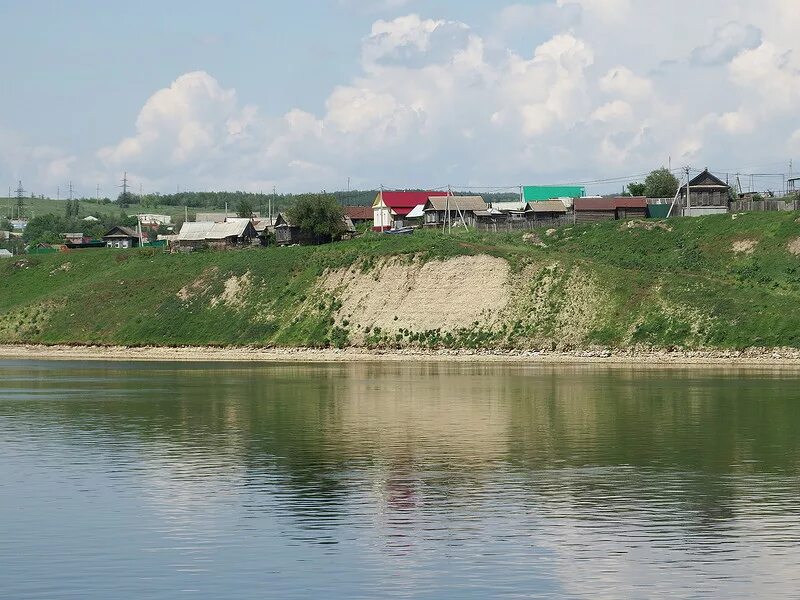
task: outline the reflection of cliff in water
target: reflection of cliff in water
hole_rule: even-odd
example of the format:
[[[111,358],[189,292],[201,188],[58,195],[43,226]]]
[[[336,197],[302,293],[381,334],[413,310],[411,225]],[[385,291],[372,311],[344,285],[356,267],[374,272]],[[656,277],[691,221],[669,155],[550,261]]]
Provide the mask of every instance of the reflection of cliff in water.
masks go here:
[[[653,509],[683,511],[694,528],[726,521],[735,515],[737,497],[766,475],[796,476],[800,441],[800,405],[795,401],[793,381],[768,375],[690,371],[542,367],[532,368],[438,364],[400,365],[252,366],[61,363],[20,363],[3,384],[9,401],[0,400],[3,414],[40,425],[40,435],[57,436],[86,447],[103,446],[131,455],[128,460],[160,460],[164,482],[213,477],[217,473],[236,477],[242,486],[276,493],[302,519],[338,514],[347,502],[381,502],[388,514],[418,509],[455,510],[500,498],[508,486],[533,509],[549,502],[595,515],[652,513]],[[180,479],[169,470],[180,464]]]

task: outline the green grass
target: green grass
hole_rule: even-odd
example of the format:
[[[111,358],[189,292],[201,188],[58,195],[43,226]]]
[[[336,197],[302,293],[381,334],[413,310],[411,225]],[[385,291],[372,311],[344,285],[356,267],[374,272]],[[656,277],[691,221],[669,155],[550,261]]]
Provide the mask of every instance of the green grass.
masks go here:
[[[618,222],[565,227],[548,236],[540,232],[545,248],[524,241],[521,234],[496,234],[419,232],[412,236],[366,235],[356,240],[318,247],[277,248],[167,255],[147,249],[124,251],[103,250],[25,257],[0,262],[0,342],[154,345],[346,346],[354,335],[347,325],[333,321],[339,307],[338,298],[315,291],[318,278],[327,268],[354,266],[367,273],[386,256],[398,256],[421,261],[485,253],[508,260],[515,274],[527,273],[526,269],[554,264],[554,282],[536,315],[520,315],[492,329],[470,323],[455,332],[370,331],[366,342],[373,346],[480,347],[563,347],[564,329],[557,316],[569,315],[568,278],[579,273],[603,292],[590,304],[598,319],[572,346],[695,348],[800,347],[800,258],[787,251],[787,243],[800,236],[798,213],[756,213],[737,217],[723,216],[669,220],[664,228],[630,228]],[[248,274],[253,283],[235,306],[211,300],[223,296],[226,280]],[[759,242],[751,254],[732,252],[733,243],[745,239]],[[520,294],[533,293],[538,284],[534,276],[518,283]],[[185,301],[177,296],[180,290],[202,279],[202,283]]]

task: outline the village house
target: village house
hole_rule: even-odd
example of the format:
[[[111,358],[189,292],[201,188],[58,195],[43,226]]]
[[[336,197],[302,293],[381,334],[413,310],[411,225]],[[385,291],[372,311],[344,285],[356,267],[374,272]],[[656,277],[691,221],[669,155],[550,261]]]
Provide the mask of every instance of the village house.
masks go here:
[[[405,223],[405,218],[417,207],[424,207],[430,197],[439,196],[446,196],[447,192],[409,191],[381,191],[377,195],[372,207],[373,211],[373,231],[384,231],[402,228]]]
[[[227,222],[217,223],[211,221],[189,222],[184,223],[175,243],[181,248],[197,248],[207,246],[216,249],[225,249],[250,245],[257,237],[257,233],[250,219],[242,218],[229,218]]]
[[[368,206],[344,206],[344,213],[356,227],[360,225],[371,224],[373,221],[373,208]]]
[[[0,258],[11,258],[14,256],[13,255],[9,250],[5,249],[0,249]]]
[[[578,223],[635,218],[646,218],[648,206],[646,197],[594,197],[592,198],[579,198],[574,201],[575,221]]]
[[[251,220],[247,218],[229,218],[225,223],[215,223],[211,229],[206,233],[206,241],[211,248],[218,249],[225,249],[250,245],[257,238],[257,234]]]
[[[196,221],[194,222],[184,222],[174,242],[178,247],[186,249],[192,249],[202,247],[206,245],[206,235],[215,224],[213,221]]]
[[[81,231],[74,233],[62,233],[61,235],[65,242],[66,243],[76,244],[80,244],[88,240]]]
[[[568,223],[568,212],[567,208],[561,200],[528,201],[525,211],[525,215],[527,220],[536,224],[549,225],[557,226]]]
[[[687,195],[687,184],[682,185],[679,192],[680,200],[680,205],[683,209],[683,216],[700,216],[710,214],[727,213],[730,201],[729,185],[705,169],[705,170],[690,181],[688,187],[688,199]]]
[[[476,213],[486,211],[489,207],[481,196],[452,196],[446,197],[435,196],[429,198],[423,208],[424,218],[424,226],[429,227],[439,227],[447,223],[459,225],[463,223],[469,226],[475,226],[477,218]]]
[[[138,234],[133,229],[122,226],[116,226],[103,236],[102,239],[108,248],[134,248],[140,246],[140,239]]]

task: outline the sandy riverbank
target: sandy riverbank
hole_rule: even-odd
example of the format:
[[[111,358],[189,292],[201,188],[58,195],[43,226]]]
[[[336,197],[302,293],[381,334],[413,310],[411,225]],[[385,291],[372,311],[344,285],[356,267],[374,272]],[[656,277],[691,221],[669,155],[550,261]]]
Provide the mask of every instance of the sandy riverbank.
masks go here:
[[[122,360],[131,361],[294,362],[321,363],[362,362],[398,362],[431,361],[465,363],[553,364],[642,364],[650,366],[666,365],[767,367],[772,366],[790,366],[800,368],[800,350],[795,349],[731,351],[613,351],[533,352],[527,351],[505,352],[463,350],[459,351],[445,350],[440,351],[400,350],[377,351],[353,348],[345,350],[289,348],[271,349],[239,347],[218,348],[212,347],[159,347],[0,345],[0,359]]]

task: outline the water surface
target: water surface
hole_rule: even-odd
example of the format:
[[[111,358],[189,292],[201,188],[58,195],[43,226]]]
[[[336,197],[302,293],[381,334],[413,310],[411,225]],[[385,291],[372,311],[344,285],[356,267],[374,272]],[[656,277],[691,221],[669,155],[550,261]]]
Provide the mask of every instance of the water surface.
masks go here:
[[[796,371],[647,370],[640,368],[473,366],[442,364],[262,365],[0,361],[0,596],[12,598],[408,598],[796,597],[800,586],[800,394]]]

